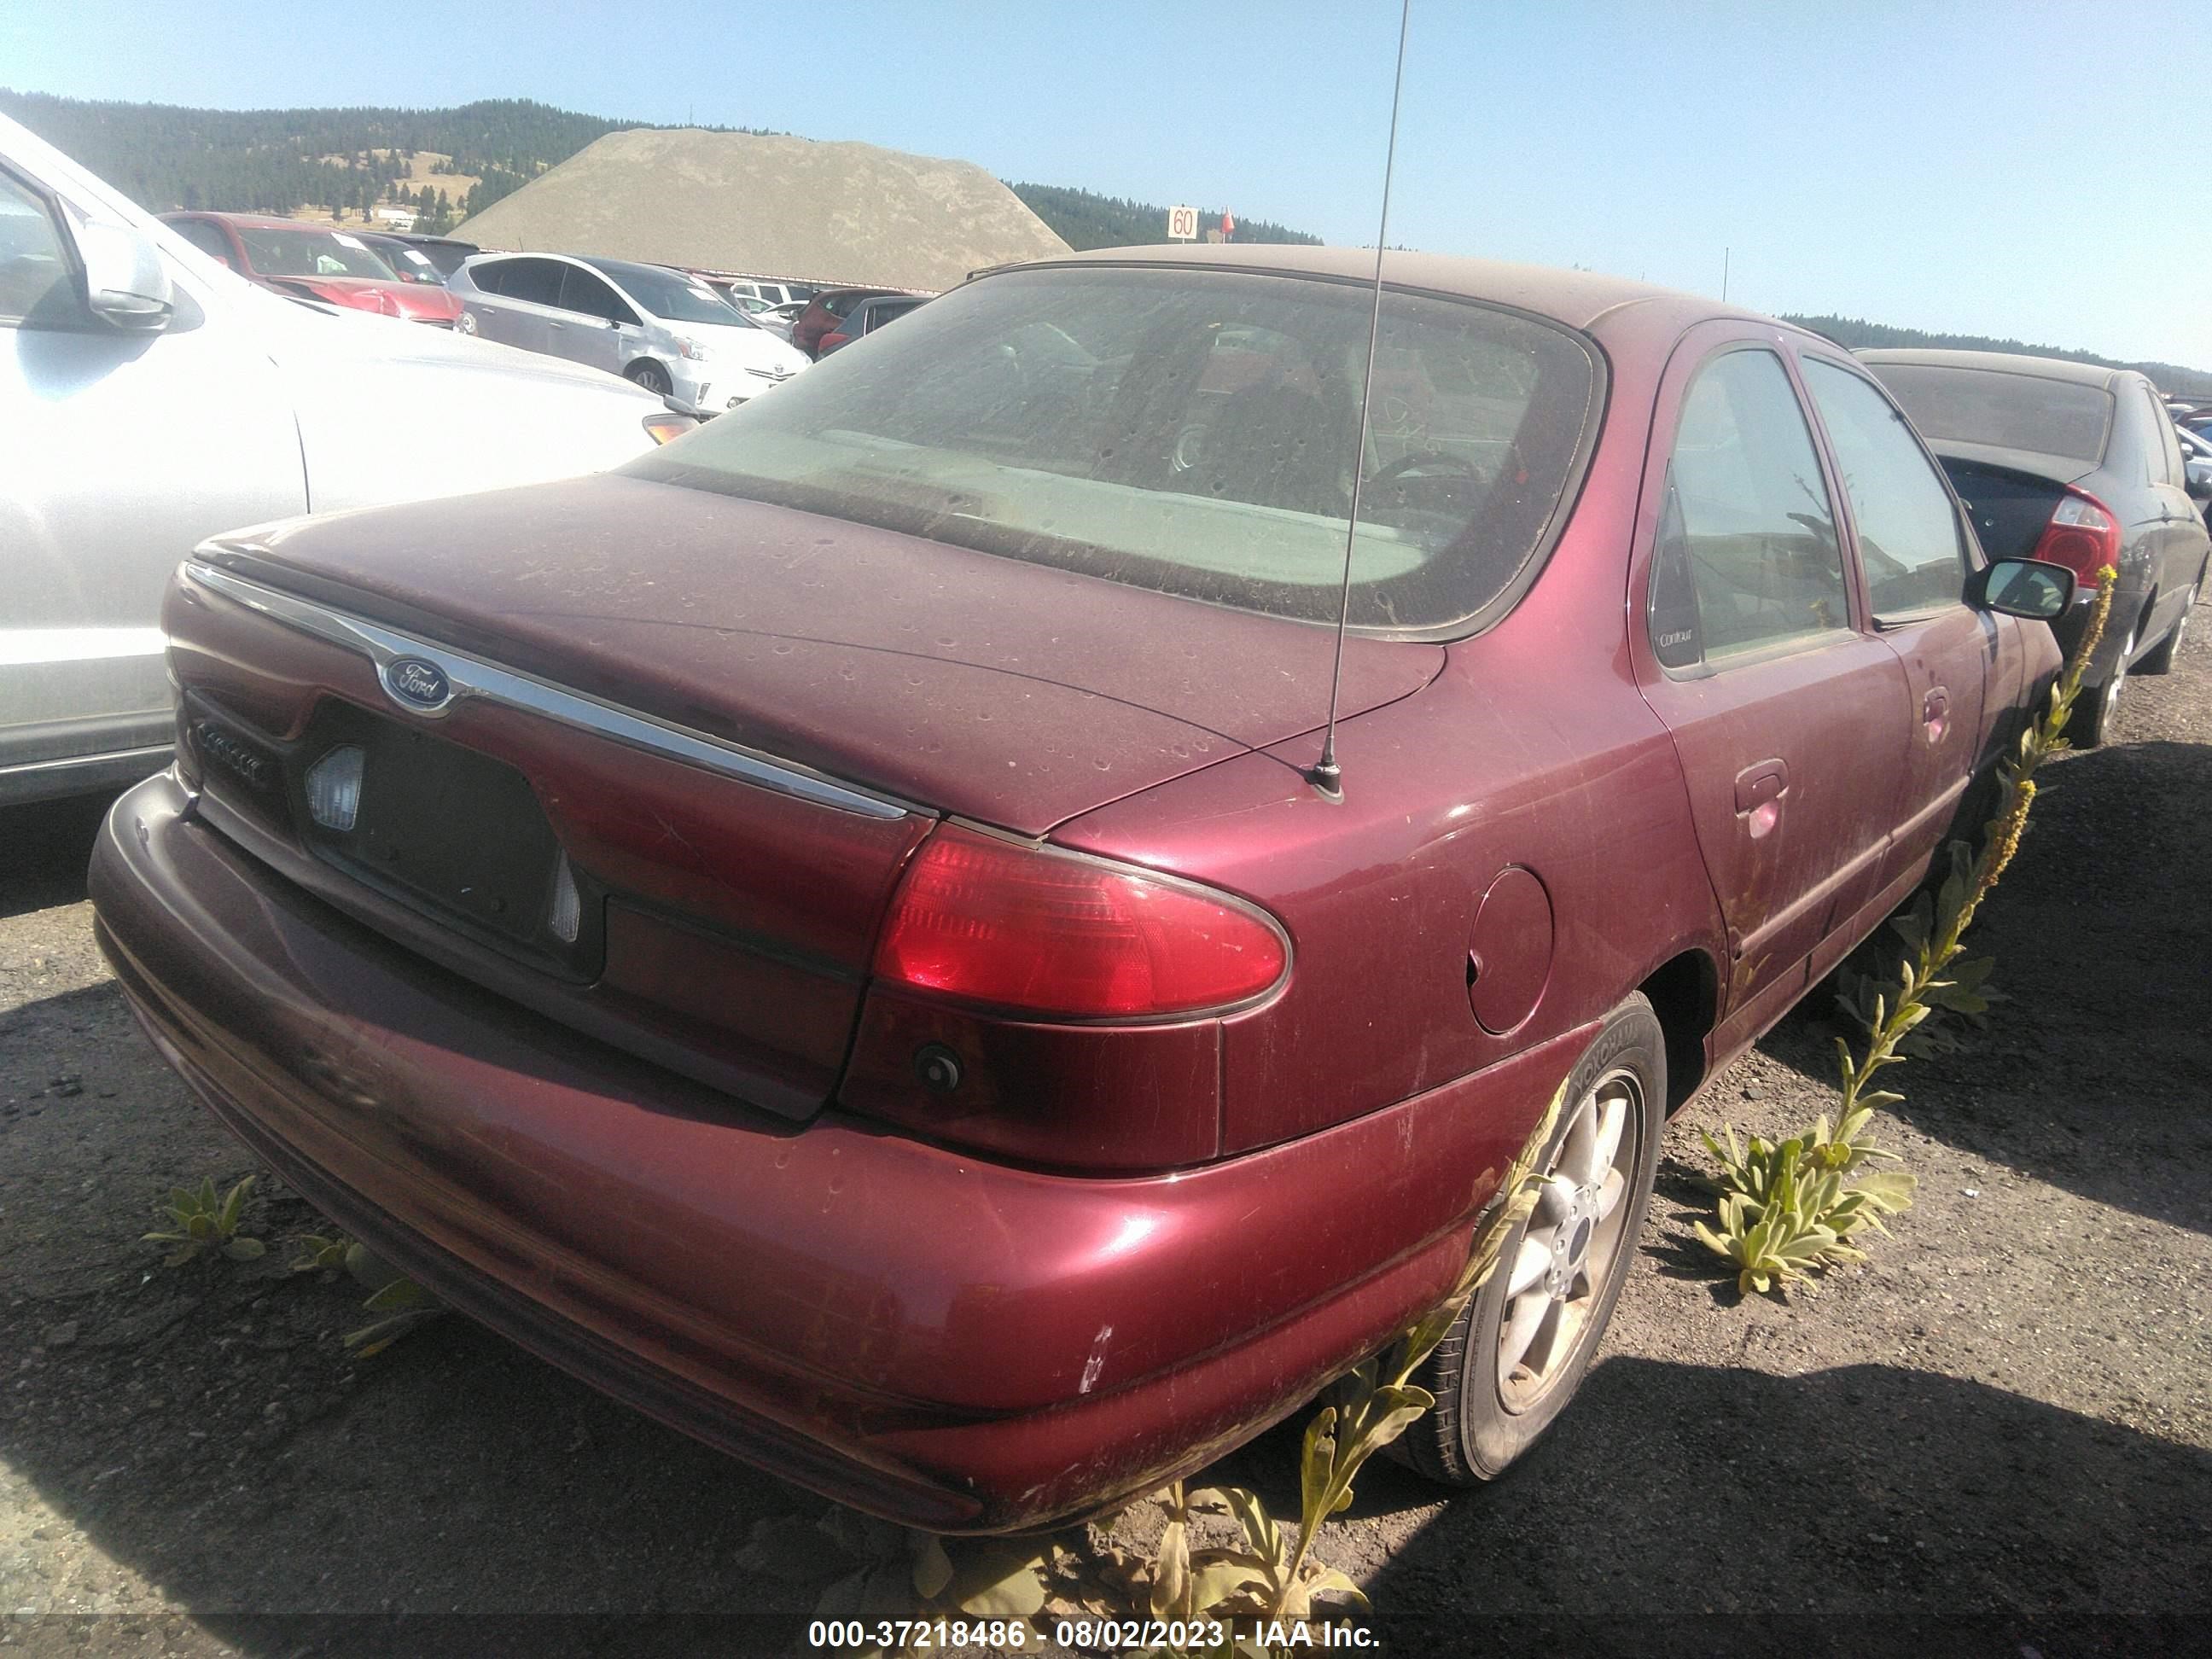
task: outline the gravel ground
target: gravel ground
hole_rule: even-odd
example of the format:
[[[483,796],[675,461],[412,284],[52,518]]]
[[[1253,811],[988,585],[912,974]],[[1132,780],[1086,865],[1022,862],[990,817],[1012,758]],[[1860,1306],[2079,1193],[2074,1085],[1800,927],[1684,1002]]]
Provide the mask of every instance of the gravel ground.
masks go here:
[[[1445,1501],[1396,1467],[1375,1467],[1323,1547],[1394,1619],[1388,1651],[1449,1653],[1496,1638],[1534,1653],[1880,1647],[2013,1655],[2206,1651],[2212,1603],[2212,908],[2202,834],[2212,814],[2212,627],[2201,627],[2174,675],[2133,684],[2112,746],[2054,766],[2023,852],[1979,930],[2008,994],[1962,1054],[1909,1066],[1885,1136],[1921,1177],[1921,1200],[1869,1264],[1790,1304],[1739,1300],[1686,1243],[1704,1125],[1784,1133],[1831,1103],[1833,1031],[1820,995],[1722,1077],[1669,1137],[1653,1219],[1596,1369],[1557,1433],[1503,1484]],[[821,1504],[651,1424],[456,1318],[356,1365],[338,1337],[362,1322],[357,1287],[285,1272],[283,1256],[166,1271],[139,1236],[169,1185],[252,1171],[144,1045],[90,941],[82,873],[98,803],[0,813],[0,1643],[34,1651],[200,1654],[776,1652],[797,1626],[730,1614],[802,1615],[839,1563],[811,1540]],[[1295,1512],[1291,1431],[1278,1430],[1221,1470]],[[313,1230],[313,1212],[264,1176],[251,1221],[271,1240]]]

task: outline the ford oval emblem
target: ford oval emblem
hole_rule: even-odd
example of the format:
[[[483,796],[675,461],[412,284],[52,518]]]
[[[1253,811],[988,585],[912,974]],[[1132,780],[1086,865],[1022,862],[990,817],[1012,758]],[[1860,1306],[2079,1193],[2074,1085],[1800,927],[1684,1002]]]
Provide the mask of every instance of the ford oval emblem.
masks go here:
[[[443,707],[452,697],[452,684],[446,672],[435,663],[418,656],[404,656],[393,659],[385,668],[383,678],[386,690],[404,706],[432,712]]]

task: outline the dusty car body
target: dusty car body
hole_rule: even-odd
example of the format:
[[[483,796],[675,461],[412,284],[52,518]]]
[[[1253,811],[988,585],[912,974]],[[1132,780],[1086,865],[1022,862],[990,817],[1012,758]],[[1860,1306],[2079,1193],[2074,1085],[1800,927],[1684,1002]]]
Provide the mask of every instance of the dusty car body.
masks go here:
[[[991,1531],[1048,1524],[1186,1471],[1291,1410],[1443,1294],[1507,1164],[1565,1083],[1539,1205],[1437,1367],[1445,1401],[1414,1462],[1451,1481],[1498,1474],[1559,1411],[1601,1334],[1646,1205],[1661,1119],[1781,1014],[1920,882],[1947,828],[2057,666],[2049,628],[1997,613],[1987,589],[2049,567],[1985,566],[1939,471],[1870,378],[1825,340],[1701,300],[1591,276],[1391,254],[1358,534],[1346,528],[1369,303],[1356,251],[1226,248],[1091,254],[989,274],[620,476],[217,538],[179,572],[165,612],[184,702],[180,766],[117,804],[92,871],[100,938],[148,1031],[222,1120],[332,1215],[453,1303],[665,1421],[817,1491],[921,1527]],[[1346,545],[1356,554],[1337,731],[1341,791],[1316,787]],[[1857,539],[1878,527],[1911,580],[1870,599]]]
[[[217,529],[285,514],[343,509],[547,479],[617,465],[691,423],[630,386],[514,351],[286,298],[216,266],[190,244],[22,128],[0,118],[0,804],[118,787],[167,764],[174,722],[157,613],[175,559]],[[145,291],[93,290],[88,281],[122,259]]]

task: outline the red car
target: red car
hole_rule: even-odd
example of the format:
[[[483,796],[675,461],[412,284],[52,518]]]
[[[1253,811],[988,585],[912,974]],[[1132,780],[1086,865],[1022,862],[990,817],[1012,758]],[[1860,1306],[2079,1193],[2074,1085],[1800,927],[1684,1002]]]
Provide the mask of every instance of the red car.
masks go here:
[[[406,282],[362,239],[341,230],[281,218],[231,213],[176,212],[159,216],[194,245],[247,277],[276,291],[447,328],[453,327],[463,308],[459,297],[441,287]]]
[[[1645,1212],[1662,1123],[1904,899],[2058,666],[2050,628],[2072,574],[2024,560],[1986,565],[1942,474],[1875,380],[1826,339],[1699,299],[1595,276],[1392,253],[1376,368],[1398,390],[1358,447],[1370,302],[1359,252],[1231,246],[1080,255],[991,273],[615,476],[245,532],[207,544],[177,574],[163,619],[181,698],[178,769],[121,798],[97,846],[97,933],[149,1033],[222,1121],[320,1207],[452,1304],[659,1419],[811,1488],[920,1527],[989,1531],[1052,1523],[1194,1468],[1304,1401],[1445,1291],[1507,1163],[1566,1081],[1539,1206],[1424,1379],[1441,1397],[1407,1451],[1446,1481],[1495,1475],[1559,1413],[1598,1341]],[[1353,558],[1332,780],[1321,770],[1346,545]]]
[[[791,342],[810,357],[818,356],[823,336],[836,331],[854,306],[869,298],[897,295],[899,291],[878,289],[855,288],[823,290],[811,298],[792,325]]]

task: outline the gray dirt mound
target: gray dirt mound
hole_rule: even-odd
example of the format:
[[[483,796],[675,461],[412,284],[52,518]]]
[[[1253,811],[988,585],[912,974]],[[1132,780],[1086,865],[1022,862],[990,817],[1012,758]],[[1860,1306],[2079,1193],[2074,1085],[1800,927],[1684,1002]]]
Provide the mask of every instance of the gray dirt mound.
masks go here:
[[[1067,246],[1003,185],[975,165],[853,143],[696,131],[631,130],[609,135],[461,225],[455,234],[485,247],[592,255],[829,283],[940,290],[989,265],[1067,252]]]

